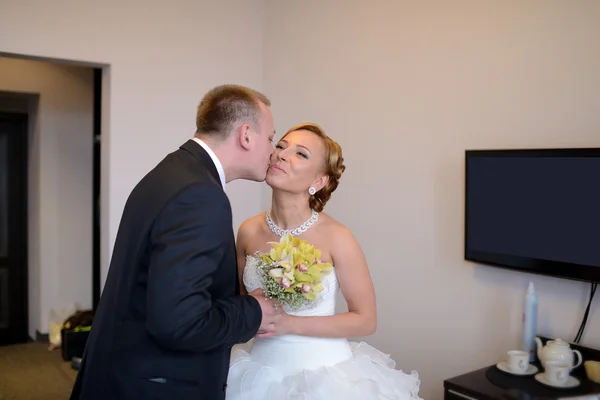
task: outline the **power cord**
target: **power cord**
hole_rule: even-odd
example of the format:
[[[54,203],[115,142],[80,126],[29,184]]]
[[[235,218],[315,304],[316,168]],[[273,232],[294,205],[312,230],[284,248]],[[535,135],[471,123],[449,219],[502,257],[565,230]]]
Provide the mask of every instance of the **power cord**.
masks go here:
[[[591,284],[591,289],[589,301],[586,308],[580,327],[578,332],[575,338],[574,343],[579,343],[582,337],[587,321],[592,302],[594,297],[597,286],[597,283],[593,282]]]

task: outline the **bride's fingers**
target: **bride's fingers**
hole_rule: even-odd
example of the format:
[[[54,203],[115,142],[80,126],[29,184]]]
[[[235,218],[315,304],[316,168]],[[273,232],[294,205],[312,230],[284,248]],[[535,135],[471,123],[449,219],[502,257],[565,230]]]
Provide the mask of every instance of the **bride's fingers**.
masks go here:
[[[265,326],[259,329],[258,332],[259,333],[264,333],[273,331],[276,329],[274,323],[270,323]]]
[[[267,338],[273,336],[275,336],[276,333],[274,332],[266,332],[264,333],[260,333],[256,335],[256,338]]]
[[[264,296],[266,297],[264,290],[262,288],[258,288],[256,289],[250,293],[250,294],[258,296]]]
[[[258,333],[262,334],[275,332],[276,330],[275,324],[273,323],[271,323],[269,324],[258,331]]]

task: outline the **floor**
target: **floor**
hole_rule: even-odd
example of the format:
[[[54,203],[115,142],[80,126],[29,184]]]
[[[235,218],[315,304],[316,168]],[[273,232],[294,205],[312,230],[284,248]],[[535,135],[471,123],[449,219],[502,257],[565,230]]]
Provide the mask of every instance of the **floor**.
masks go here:
[[[0,400],[63,400],[68,399],[76,377],[77,371],[72,368],[70,362],[63,361],[60,350],[48,351],[48,344],[38,343],[19,344],[0,348]]]

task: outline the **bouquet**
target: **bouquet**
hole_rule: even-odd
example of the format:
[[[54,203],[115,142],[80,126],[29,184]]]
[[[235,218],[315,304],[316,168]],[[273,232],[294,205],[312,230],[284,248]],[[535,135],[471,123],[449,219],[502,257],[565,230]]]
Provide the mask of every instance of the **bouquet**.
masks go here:
[[[321,252],[306,241],[294,237],[289,234],[282,236],[279,242],[269,242],[271,248],[269,254],[257,252],[257,266],[262,279],[262,287],[268,297],[275,299],[292,309],[298,309],[303,306],[316,303],[318,293],[323,290],[322,281],[323,277],[331,272],[332,264],[321,262],[320,258]]]

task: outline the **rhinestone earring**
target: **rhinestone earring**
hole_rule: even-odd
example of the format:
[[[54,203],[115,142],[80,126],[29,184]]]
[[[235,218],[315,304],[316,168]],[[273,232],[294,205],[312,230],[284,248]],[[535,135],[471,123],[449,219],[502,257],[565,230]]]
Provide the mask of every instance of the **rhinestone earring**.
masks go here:
[[[311,186],[308,191],[311,196],[315,194],[316,193],[316,189],[315,188]]]

